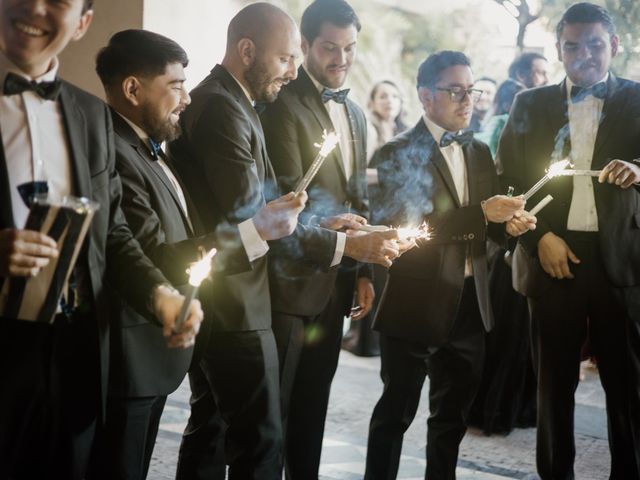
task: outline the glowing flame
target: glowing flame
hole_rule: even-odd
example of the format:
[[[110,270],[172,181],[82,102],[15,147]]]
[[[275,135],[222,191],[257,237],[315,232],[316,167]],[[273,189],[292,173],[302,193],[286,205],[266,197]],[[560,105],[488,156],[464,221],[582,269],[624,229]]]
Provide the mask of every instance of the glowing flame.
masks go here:
[[[407,241],[420,239],[427,240],[430,238],[429,225],[424,221],[420,226],[416,227],[402,227],[397,229],[399,239]]]
[[[339,142],[339,135],[334,131],[328,133],[325,129],[322,136],[323,140],[322,144],[316,144],[313,145],[320,149],[318,155],[322,157],[327,157],[333,150]]]
[[[554,163],[548,168],[547,173],[547,177],[552,178],[562,174],[562,171],[568,167],[572,165],[569,159],[565,159]]]
[[[186,270],[189,275],[189,284],[195,287],[199,287],[202,282],[209,276],[211,269],[211,261],[218,251],[214,247],[199,261],[194,263]]]

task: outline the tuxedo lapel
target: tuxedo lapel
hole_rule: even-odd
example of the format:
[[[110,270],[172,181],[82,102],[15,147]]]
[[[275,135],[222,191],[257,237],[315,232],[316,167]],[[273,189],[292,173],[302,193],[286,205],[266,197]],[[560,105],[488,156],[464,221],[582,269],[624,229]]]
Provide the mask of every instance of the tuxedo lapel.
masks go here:
[[[8,172],[2,139],[2,133],[0,130],[0,229],[15,227],[13,216]]]
[[[426,155],[430,157],[429,161],[434,165],[442,180],[454,201],[456,207],[460,207],[460,203],[454,181],[447,163],[434,138],[426,126],[423,119],[421,118],[416,127],[417,133],[423,136],[423,139],[422,143],[425,143],[426,151]]]
[[[465,145],[462,149],[467,173],[467,183],[469,198],[469,204],[471,205],[480,203],[479,193],[477,187],[478,183],[472,180],[478,178],[479,171],[477,163],[475,159],[473,143]]]
[[[358,171],[363,165],[360,164],[359,159],[365,159],[365,152],[362,151],[363,142],[361,142],[359,136],[362,132],[359,131],[358,126],[356,122],[355,109],[354,103],[347,99],[345,103],[347,111],[350,128],[352,151],[354,161],[353,170],[354,175],[358,173]]]
[[[70,153],[74,175],[74,185],[75,189],[74,196],[91,198],[91,173],[89,169],[89,159],[87,157],[88,148],[86,128],[87,121],[80,109],[78,108],[75,100],[64,83],[60,95],[60,102],[65,125],[67,138],[70,149]]]
[[[562,158],[570,152],[570,131],[568,125],[568,104],[566,86],[566,80],[558,85],[557,88],[550,92],[550,98],[546,101],[547,107],[547,124],[550,131],[551,135],[555,140],[554,152],[557,152]]]
[[[303,105],[310,110],[320,126],[321,130],[328,132],[335,131],[335,127],[332,122],[328,112],[315,85],[302,66],[300,66],[298,79],[296,80],[298,88],[300,92]],[[347,180],[344,166],[344,162],[340,148],[335,148],[330,156],[334,158],[337,164],[343,180],[346,184]],[[319,135],[318,142],[323,141]],[[351,133],[353,139],[353,124]],[[342,134],[340,131],[336,133]],[[351,118],[351,113],[348,114]],[[353,121],[350,119],[350,123]]]
[[[607,87],[607,95],[605,99],[601,115],[601,120],[596,137],[594,148],[593,159],[602,157],[603,161],[596,165],[592,165],[592,168],[597,169],[603,168],[607,159],[599,155],[607,140],[617,132],[617,126],[621,120],[629,117],[624,113],[628,104],[621,90],[618,89],[619,83],[616,77],[612,74],[610,74]]]

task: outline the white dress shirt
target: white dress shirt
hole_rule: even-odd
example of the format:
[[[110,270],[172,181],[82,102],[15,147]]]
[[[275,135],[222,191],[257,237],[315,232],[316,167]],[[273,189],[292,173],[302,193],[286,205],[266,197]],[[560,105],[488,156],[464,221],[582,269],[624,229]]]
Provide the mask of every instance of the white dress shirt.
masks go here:
[[[568,111],[571,145],[571,159],[576,169],[590,169],[593,157],[595,142],[599,126],[604,100],[589,95],[577,103],[571,102],[571,88],[573,84],[567,76],[566,83],[568,102]],[[573,176],[573,193],[567,223],[567,230],[598,232],[598,219],[593,186],[593,178],[588,176]],[[606,82],[608,78],[608,73],[601,81],[596,83]]]
[[[454,141],[449,145],[445,147],[440,147],[440,141],[446,130],[435,123],[424,114],[423,119],[427,128],[434,138],[446,162],[454,182],[459,202],[461,206],[468,206],[469,200],[468,178],[466,164],[462,147],[459,143]],[[465,277],[469,277],[473,275],[472,261],[468,251],[465,263]],[[460,132],[451,132],[455,134]]]

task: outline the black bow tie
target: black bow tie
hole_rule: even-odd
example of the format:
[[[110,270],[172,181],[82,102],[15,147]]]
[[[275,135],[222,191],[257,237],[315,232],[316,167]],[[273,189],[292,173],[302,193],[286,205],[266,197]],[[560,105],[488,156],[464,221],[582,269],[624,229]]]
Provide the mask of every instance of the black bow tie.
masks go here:
[[[267,103],[263,102],[257,102],[254,104],[254,108],[257,114],[260,115],[263,113],[267,106]]]
[[[571,86],[571,99],[572,103],[575,103],[585,99],[587,96],[591,95],[599,99],[605,99],[607,92],[607,86],[605,82],[601,82],[587,88],[576,86]]]
[[[33,91],[45,100],[56,100],[60,92],[61,86],[61,81],[57,79],[51,82],[40,82],[30,81],[19,75],[12,73],[8,73],[5,79],[3,91],[4,95],[13,95],[20,94],[26,91]]]
[[[461,133],[457,134],[450,132],[445,132],[441,138],[440,143],[439,142],[440,147],[448,147],[451,143],[456,142],[463,146],[468,145],[473,139],[474,134],[472,130],[468,130]]]
[[[346,100],[348,94],[350,90],[349,89],[345,89],[337,91],[333,91],[327,88],[324,88],[321,93],[321,98],[323,103],[327,103],[329,100],[333,100],[334,102],[344,104]]]

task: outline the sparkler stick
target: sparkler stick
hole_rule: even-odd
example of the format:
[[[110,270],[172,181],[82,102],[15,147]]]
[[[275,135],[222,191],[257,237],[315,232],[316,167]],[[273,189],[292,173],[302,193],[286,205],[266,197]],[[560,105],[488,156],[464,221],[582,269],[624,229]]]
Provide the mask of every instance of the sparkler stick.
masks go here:
[[[529,214],[534,215],[535,215],[540,211],[549,203],[554,199],[551,195],[548,195],[545,197],[529,211]]]
[[[211,269],[211,261],[217,252],[216,248],[212,248],[200,261],[196,262],[189,267],[187,271],[189,275],[188,285],[184,294],[185,298],[175,324],[174,328],[174,332],[178,332],[180,328],[187,318],[190,305],[196,294],[201,283],[209,276]]]
[[[599,177],[602,171],[600,170],[588,170],[570,169],[561,171],[556,175],[561,176],[582,176]]]
[[[405,241],[412,240],[423,239],[428,240],[430,236],[429,228],[427,223],[423,222],[419,227],[403,227],[397,228],[398,234],[398,238]],[[365,232],[383,232],[392,229],[391,227],[380,225],[360,225],[358,229]]]
[[[567,167],[571,164],[570,160],[566,159],[555,163],[551,165],[544,176],[532,187],[523,195],[524,199],[528,200],[545,185],[548,181],[557,176]]]
[[[323,140],[322,144],[313,144],[320,149],[317,155],[309,168],[294,190],[296,195],[307,189],[312,180],[318,172],[327,156],[331,153],[339,141],[339,137],[337,133],[332,131],[327,134],[326,129],[323,133]]]

